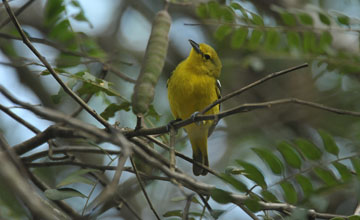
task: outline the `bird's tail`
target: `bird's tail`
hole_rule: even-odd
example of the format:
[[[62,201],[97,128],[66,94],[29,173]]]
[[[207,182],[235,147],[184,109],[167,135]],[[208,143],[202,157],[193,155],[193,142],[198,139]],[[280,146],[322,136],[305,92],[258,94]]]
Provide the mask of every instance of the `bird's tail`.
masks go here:
[[[207,143],[208,129],[204,128],[204,127],[193,124],[188,126],[187,127],[186,129],[192,146],[193,154],[193,160],[203,165],[208,167],[209,165],[207,150]],[[193,164],[193,171],[194,175],[198,176],[201,175],[205,175],[209,172],[208,171],[195,164]]]

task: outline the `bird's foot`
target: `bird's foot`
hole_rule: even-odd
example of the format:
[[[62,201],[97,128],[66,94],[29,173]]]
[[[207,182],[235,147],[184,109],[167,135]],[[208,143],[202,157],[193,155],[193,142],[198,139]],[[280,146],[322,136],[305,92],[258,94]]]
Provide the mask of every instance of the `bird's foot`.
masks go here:
[[[191,118],[192,121],[195,121],[197,116],[200,114],[197,110],[196,112],[193,113],[190,118]],[[200,126],[203,122],[204,121],[199,121],[195,122],[196,125]]]

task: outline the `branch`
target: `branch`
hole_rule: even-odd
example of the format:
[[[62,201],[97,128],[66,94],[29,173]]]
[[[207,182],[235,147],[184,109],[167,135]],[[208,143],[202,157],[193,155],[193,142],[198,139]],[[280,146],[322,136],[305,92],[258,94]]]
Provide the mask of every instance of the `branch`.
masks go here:
[[[24,177],[24,176],[19,173],[17,169],[4,152],[0,151],[0,178],[2,183],[6,185],[8,190],[10,191],[23,202],[30,211],[35,219],[71,219],[67,215],[57,208],[52,206],[38,195],[32,187]]]
[[[132,157],[130,157],[130,160],[133,168],[136,175],[136,177],[140,186],[145,197],[150,207],[150,208],[154,214],[157,219],[160,220],[160,218],[153,205],[147,193],[143,183],[140,176],[139,175],[138,171]]]
[[[69,50],[56,43],[53,42],[46,39],[32,37],[28,37],[28,38],[31,42],[43,44],[53,47],[63,53],[66,54],[78,57],[80,57],[88,59],[93,62],[98,62],[104,65],[105,68],[111,72],[117,75],[117,76],[130,83],[135,83],[136,81],[137,80],[131,78],[117,69],[115,68],[111,65],[106,62],[108,61],[104,61],[96,57],[94,57],[82,52]],[[18,40],[22,40],[22,38],[18,37],[5,33],[0,33],[0,37],[5,39]],[[125,62],[123,61],[119,61],[122,63],[127,65],[131,65],[133,64]],[[1,64],[8,65],[10,64],[3,63]]]
[[[48,62],[45,57],[42,56],[32,44],[24,32],[16,17],[13,12],[8,3],[8,0],[3,0],[3,2],[9,15],[11,19],[18,31],[21,36],[24,43],[38,58],[45,66],[49,71],[50,73],[60,85],[64,90],[67,93],[79,104],[91,115],[104,126],[107,128],[111,127],[106,120],[105,120],[99,115],[89,106],[75,93],[64,83],[55,71]]]
[[[33,0],[28,0],[25,4],[18,9],[14,14],[17,16],[19,15],[35,1]],[[6,25],[11,21],[11,19],[9,16],[5,21],[0,24],[0,29],[4,27]]]
[[[116,150],[100,149],[92,147],[87,147],[83,146],[85,147],[65,147],[53,149],[53,154],[64,154],[72,152],[78,152],[86,154],[88,153],[97,154],[118,154],[122,151]],[[49,152],[49,150],[45,150],[43,151],[37,152],[28,156],[21,157],[22,160],[26,162],[33,161],[39,159],[39,158],[48,156]]]
[[[17,145],[13,146],[13,148],[18,155],[21,155],[33,149],[42,144],[43,144],[51,139],[56,138],[76,138],[91,139],[93,138],[86,133],[85,133],[72,128],[68,128],[56,125],[52,125],[42,132],[39,133],[33,137]]]
[[[173,179],[180,183],[184,186],[198,193],[205,195],[210,195],[215,186],[197,180],[185,174],[180,169],[171,170],[169,167],[169,161],[167,160],[153,149],[146,146],[140,146],[143,144],[134,138],[130,141],[133,142],[132,149],[140,158],[151,166],[161,170],[168,178]],[[122,134],[126,132],[118,130],[113,130],[113,134],[108,133],[94,126],[85,123],[76,119],[71,118],[64,114],[44,107],[33,106],[20,101],[8,94],[4,88],[0,86],[0,91],[7,97],[17,104],[21,105],[25,108],[30,110],[34,113],[45,118],[56,121],[63,122],[91,135],[96,137],[98,140],[111,143],[117,146],[123,147],[123,144],[115,134]],[[319,104],[296,99],[284,99],[271,102],[252,104],[245,104],[232,110],[233,111],[248,111],[251,109],[270,107],[277,104],[294,103],[302,104],[340,114],[344,114],[356,116],[360,116],[360,112],[354,112],[327,107]],[[284,203],[268,203],[260,201],[259,203],[261,210],[271,210],[282,211],[286,210],[291,211],[297,207]],[[248,196],[232,193],[230,196],[232,203],[239,205],[240,204],[245,204],[248,200],[252,200]],[[310,210],[309,213],[319,218],[328,219],[338,215],[315,212]],[[196,121],[213,119],[214,115],[196,116]],[[174,124],[174,126],[179,126],[185,123],[192,123],[194,120],[188,119]],[[149,131],[154,129],[145,129]]]
[[[11,111],[6,107],[0,104],[0,110],[1,110],[15,120],[26,127],[30,130],[35,133],[39,133],[41,131],[35,127],[17,115]]]
[[[266,76],[242,88],[226,95],[221,98],[217,100],[213,103],[208,106],[203,110],[199,113],[201,114],[204,114],[212,108],[218,104],[219,104],[229,99],[242,93],[247,90],[265,82],[271,79],[285,74],[299,69],[307,67],[308,65],[309,64],[305,63],[298,66],[293,67],[280,71],[269,74]]]

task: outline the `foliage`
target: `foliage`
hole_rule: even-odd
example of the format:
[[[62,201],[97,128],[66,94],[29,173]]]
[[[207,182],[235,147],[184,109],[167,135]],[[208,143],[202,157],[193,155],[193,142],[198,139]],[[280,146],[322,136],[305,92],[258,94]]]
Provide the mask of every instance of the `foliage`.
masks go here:
[[[160,203],[154,205],[156,210],[162,208],[161,216],[167,219],[177,219],[181,218],[196,219],[208,218],[222,219],[230,209],[228,204],[235,204],[242,208],[232,195],[242,195],[245,199],[240,203],[247,209],[264,219],[277,219],[276,215],[264,209],[264,203],[289,204],[296,207],[290,210],[283,210],[282,217],[301,218],[309,214],[307,210],[315,210],[319,212],[329,212],[330,203],[329,198],[339,192],[345,195],[358,196],[360,175],[360,155],[356,147],[359,142],[335,134],[332,130],[315,124],[315,129],[309,136],[290,139],[280,138],[275,145],[270,142],[263,146],[251,146],[246,150],[247,156],[234,154],[232,160],[227,162],[233,164],[208,179],[190,180],[214,186],[211,190],[191,188],[191,184],[159,175],[158,169],[138,169],[145,186],[144,193],[158,187],[164,190],[157,179],[165,180],[165,184],[173,183],[183,193],[181,197],[174,196],[169,202],[176,207],[164,206]],[[41,29],[44,33],[44,38],[39,41],[57,50],[57,54],[51,64],[56,72],[73,92],[87,102],[93,97],[102,104],[98,115],[107,121],[112,119],[125,121],[126,125],[115,124],[123,131],[133,130],[126,126],[135,124],[133,112],[145,118],[145,128],[162,127],[167,121],[166,115],[157,113],[158,106],[153,101],[156,86],[161,75],[165,60],[168,43],[168,34],[171,23],[170,15],[164,9],[157,15],[152,27],[156,29],[151,36],[145,61],[141,66],[142,70],[136,81],[121,72],[129,70],[129,64],[115,59],[113,51],[101,45],[101,39],[86,33],[75,31],[72,25],[74,21],[93,27],[80,3],[76,0],[48,0],[45,4]],[[315,81],[323,75],[334,73],[341,74],[343,81],[358,74],[360,70],[360,58],[359,53],[334,46],[337,33],[342,32],[359,34],[357,27],[359,20],[348,15],[314,6],[309,8],[282,8],[278,6],[271,6],[272,16],[262,13],[254,4],[252,10],[245,6],[252,1],[232,1],[227,4],[221,4],[217,1],[208,1],[193,5],[200,20],[209,30],[219,47],[230,48],[232,52],[242,54],[241,60],[234,61],[241,66],[257,73],[263,70],[264,63],[276,57],[286,62],[309,62],[314,72],[312,76]],[[47,175],[51,180],[47,189],[43,190],[46,198],[58,202],[63,200],[70,201],[75,197],[84,199],[81,209],[93,208],[88,204],[99,182],[105,185],[108,177],[98,178],[97,174],[104,174],[97,169],[91,169],[77,161],[86,158],[93,167],[112,170],[118,168],[110,166],[115,160],[106,149],[97,145],[98,140],[91,135],[84,139],[81,132],[73,131],[81,138],[59,141],[52,138],[47,155],[55,165],[57,160],[62,160],[82,168],[70,172],[65,165],[66,172]],[[0,214],[4,209],[8,218],[24,218],[29,216],[29,210],[23,208],[23,203],[5,190],[0,190]],[[140,146],[150,159],[156,159],[167,166],[168,151],[159,150],[145,134],[126,139]],[[90,156],[65,152],[63,158],[58,159],[51,156],[57,145],[74,147],[75,153],[78,146],[87,147],[91,146],[90,151],[100,150],[101,159]],[[57,108],[69,109],[67,92],[62,87],[49,97]],[[106,200],[90,213],[98,216],[104,213],[107,207],[131,207],[124,198],[115,198],[121,202],[109,205]],[[13,60],[21,59],[26,60],[13,44],[5,44],[1,51]],[[49,79],[51,74],[46,66],[35,62],[42,70],[35,70],[42,79]],[[37,165],[34,161],[26,161],[32,156],[38,154],[31,151],[29,156],[20,155],[25,165]],[[139,193],[140,189],[133,190],[135,184],[129,181],[124,194]],[[170,143],[170,139],[166,134],[155,139],[163,145]],[[89,65],[94,63],[101,65],[101,71],[96,71]],[[117,82],[106,74],[115,72],[119,77]],[[358,109],[357,100],[349,100],[350,106]],[[186,1],[168,1],[172,4],[186,5]],[[8,29],[14,38],[19,36],[15,29]],[[355,121],[348,129],[358,131]],[[127,171],[135,172],[134,168],[122,167]],[[347,216],[352,220],[359,219],[359,216]],[[150,164],[145,161],[142,166],[149,168]],[[189,211],[182,208],[190,203]],[[254,143],[256,138],[252,137],[249,145]],[[177,173],[186,177],[186,171]],[[127,94],[128,86],[133,93]],[[236,153],[237,146],[230,150]],[[85,193],[84,186],[91,190]],[[130,197],[132,201],[141,197]],[[149,197],[160,197],[163,195],[153,195]],[[134,157],[142,162],[142,157]],[[216,203],[216,208],[208,208]],[[158,32],[155,26],[160,23]],[[174,149],[179,150],[177,142]],[[36,175],[37,171],[28,169]],[[224,59],[225,68],[228,60]],[[232,74],[235,82],[236,74]],[[135,89],[131,86],[136,82]],[[0,189],[6,187],[0,184]]]

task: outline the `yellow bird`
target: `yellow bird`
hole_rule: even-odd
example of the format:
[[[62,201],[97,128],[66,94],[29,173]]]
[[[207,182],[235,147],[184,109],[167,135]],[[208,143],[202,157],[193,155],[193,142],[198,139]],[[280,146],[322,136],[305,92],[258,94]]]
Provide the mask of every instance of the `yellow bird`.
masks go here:
[[[198,112],[202,110],[207,106],[220,98],[220,84],[218,80],[221,72],[222,64],[215,50],[210,46],[203,43],[199,44],[189,39],[192,48],[188,57],[178,65],[167,82],[169,103],[173,116],[177,119],[186,119],[194,115]],[[194,160],[206,166],[209,166],[207,150],[207,139],[214,129],[216,122],[212,121],[203,121],[200,123],[193,123],[184,127],[189,137],[192,147]],[[205,175],[209,172],[194,164],[193,167],[193,172],[195,176]],[[217,114],[220,110],[220,106],[218,104],[205,114]]]

